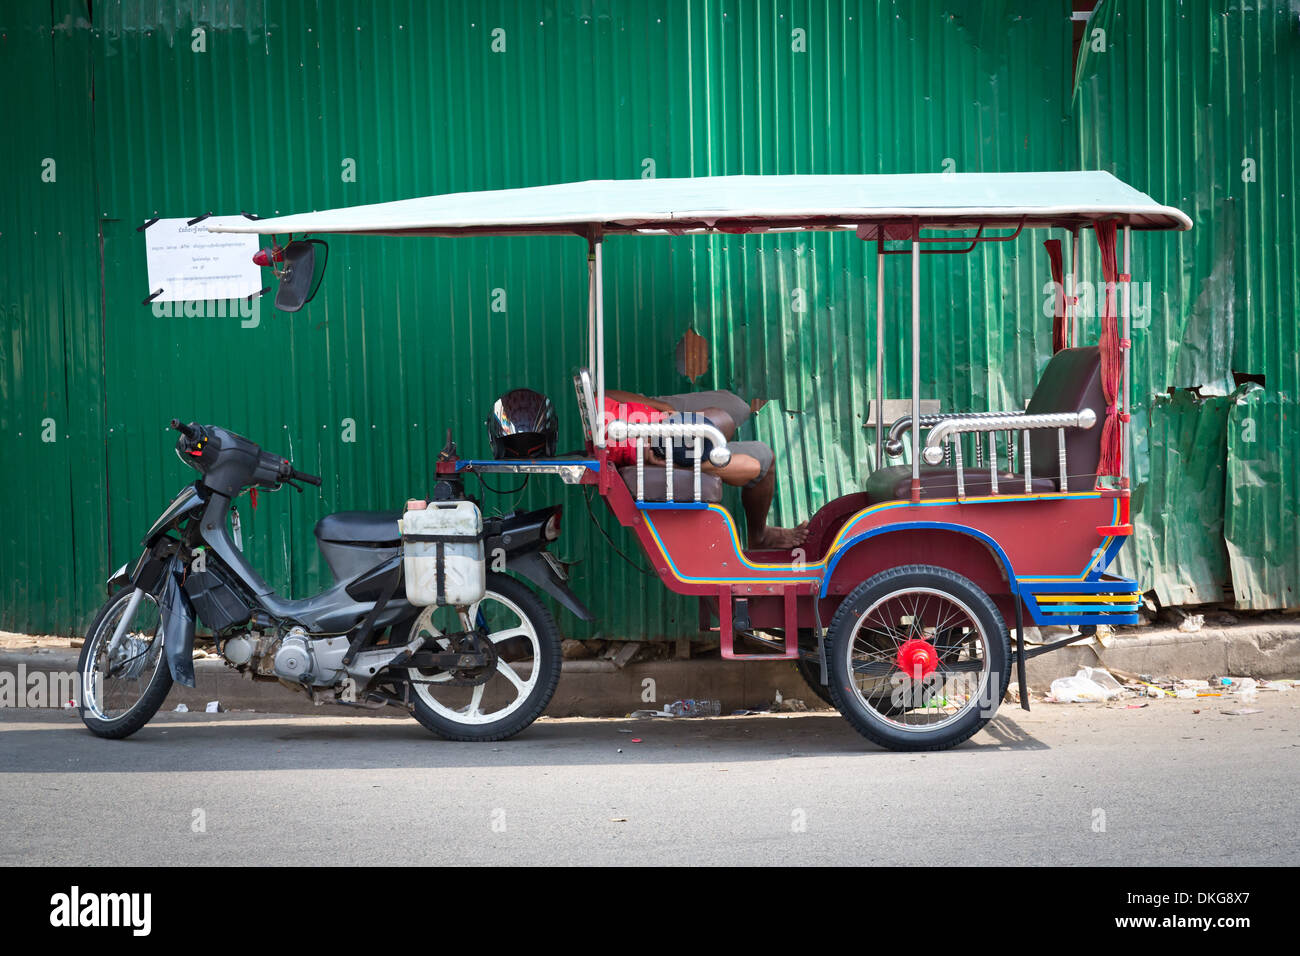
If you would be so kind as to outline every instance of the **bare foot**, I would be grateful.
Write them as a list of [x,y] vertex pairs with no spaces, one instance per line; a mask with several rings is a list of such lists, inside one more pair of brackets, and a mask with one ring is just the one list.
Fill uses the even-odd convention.
[[755,549],[788,550],[798,547],[804,543],[808,537],[807,524],[806,520],[793,528],[766,527],[756,543],[750,546]]

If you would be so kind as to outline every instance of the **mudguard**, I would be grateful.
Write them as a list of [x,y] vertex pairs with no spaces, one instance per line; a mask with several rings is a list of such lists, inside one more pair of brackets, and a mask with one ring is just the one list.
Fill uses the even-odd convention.
[[167,564],[161,591],[158,598],[165,652],[173,679],[184,686],[193,688],[195,684],[195,672],[193,662],[193,650],[195,635],[195,614],[189,598],[180,585],[186,564],[179,555],[173,555]]
[[543,590],[569,611],[581,620],[588,621],[593,620],[594,616],[578,598],[544,558],[539,550],[531,550],[510,555],[507,560],[507,569],[523,576]]

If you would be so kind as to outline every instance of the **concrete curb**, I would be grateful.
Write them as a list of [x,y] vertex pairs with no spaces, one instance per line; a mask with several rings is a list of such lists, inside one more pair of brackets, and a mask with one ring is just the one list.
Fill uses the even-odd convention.
[[1079,666],[1106,666],[1133,673],[1192,679],[1206,679],[1216,676],[1247,676],[1266,679],[1300,676],[1300,621],[1284,621],[1274,623],[1241,625],[1223,628],[1205,627],[1191,634],[1174,629],[1145,628],[1139,633],[1125,632],[1108,641],[1108,648],[1098,644],[1066,647],[1028,660],[1027,675],[1032,690],[1045,692],[1053,679],[1073,674]]
[[[788,661],[731,662],[712,657],[692,660],[657,660],[617,668],[609,661],[566,660],[555,696],[546,713],[550,716],[623,716],[637,709],[656,710],[677,699],[718,699],[724,712],[771,707],[778,690],[785,699],[801,699],[813,710],[824,706]],[[1203,679],[1215,676],[1300,677],[1300,622],[1283,622],[1203,629],[1195,633],[1149,629],[1113,638],[1105,648],[1098,644],[1062,648],[1026,662],[1031,690],[1043,694],[1055,678],[1074,674],[1079,666],[1106,666],[1137,674]],[[175,686],[163,708],[171,711],[181,702],[193,711],[201,711],[208,701],[217,700],[223,710],[250,710],[270,713],[403,715],[394,708],[370,710],[332,705],[314,706],[307,697],[276,683],[253,682],[215,660],[196,661],[196,689]],[[26,673],[76,670],[77,650],[53,649],[0,650],[0,673],[17,674],[20,663]]]

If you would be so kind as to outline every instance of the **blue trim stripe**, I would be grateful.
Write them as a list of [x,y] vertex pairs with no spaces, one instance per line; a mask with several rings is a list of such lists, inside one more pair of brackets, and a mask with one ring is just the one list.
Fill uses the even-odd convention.
[[822,582],[820,596],[824,598],[828,593],[829,583],[835,567],[839,561],[850,548],[860,542],[891,531],[922,529],[947,530],[972,536],[990,545],[1001,562],[1007,575],[1012,594],[1018,594],[1019,584],[1006,553],[997,542],[987,534],[967,526],[941,522],[906,522],[880,526],[853,537],[844,542],[831,561]]
[[[1052,582],[1049,586],[1033,588],[1022,580],[1023,591],[1021,595],[1035,625],[1067,623],[1075,625],[1102,624],[1115,625],[1136,624],[1138,620],[1137,611],[1139,607],[1136,597],[1139,587],[1138,582],[1112,575],[1106,575],[1099,580],[1086,582]],[[1066,604],[1053,602],[1039,603],[1038,596],[1054,596],[1063,594],[1100,596],[1114,599],[1106,602]]]
[[456,463],[456,471],[468,468],[497,465],[584,466],[589,470],[598,472],[600,468],[600,461],[593,459],[459,459]]
[[[650,515],[646,514],[645,522],[655,540],[660,552],[675,577],[679,580],[689,583],[753,583],[757,584],[776,583],[800,583],[817,582],[817,577],[811,574],[797,577],[729,578],[698,577],[686,575],[682,573],[669,553]],[[793,567],[790,565],[780,565],[780,567]],[[722,513],[728,517],[727,513],[724,509]]]
[[1110,593],[1123,594],[1137,593],[1140,589],[1137,581],[1129,579],[1107,575],[1095,580],[1060,580],[1023,577],[1019,579],[1026,588],[1042,594],[1106,594]]
[[1085,613],[1106,613],[1121,612],[1130,613],[1138,611],[1138,605],[1134,604],[1116,605],[1100,604],[1068,605],[1062,604],[1040,605],[1040,610],[1045,614],[1057,615],[1064,612]]

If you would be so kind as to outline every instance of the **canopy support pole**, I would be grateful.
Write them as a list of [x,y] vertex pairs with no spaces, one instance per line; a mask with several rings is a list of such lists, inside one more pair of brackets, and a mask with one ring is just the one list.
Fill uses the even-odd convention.
[[883,447],[884,433],[884,382],[883,377],[885,357],[885,310],[884,287],[884,226],[880,223],[877,227],[876,258],[877,262],[876,277],[877,286],[876,321],[876,468],[884,468],[884,451]]
[[594,377],[596,362],[595,314],[596,286],[595,251],[596,247],[595,230],[587,236],[588,252],[587,260],[589,293],[587,330],[588,336],[588,349],[587,368]]
[[920,478],[921,448],[920,437],[921,417],[919,392],[921,380],[920,349],[921,330],[920,321],[920,257],[919,218],[913,218],[912,256],[912,458],[911,503],[919,503],[921,487]]
[[1067,283],[1066,303],[1067,315],[1067,327],[1070,331],[1070,338],[1067,347],[1077,347],[1079,340],[1079,322],[1077,304],[1077,279],[1079,268],[1079,248],[1080,230],[1077,226],[1072,229],[1071,256],[1072,261]]
[[1130,485],[1130,397],[1131,385],[1130,381],[1132,348],[1130,319],[1131,275],[1131,226],[1126,224],[1124,228],[1122,292],[1122,333],[1121,348],[1124,356],[1121,387],[1122,395],[1121,439],[1121,489],[1128,489]]
[[596,227],[590,241],[592,245],[592,295],[594,307],[590,310],[594,327],[594,339],[597,417],[595,439],[596,448],[605,448],[605,372],[604,347],[603,280],[603,233]]

